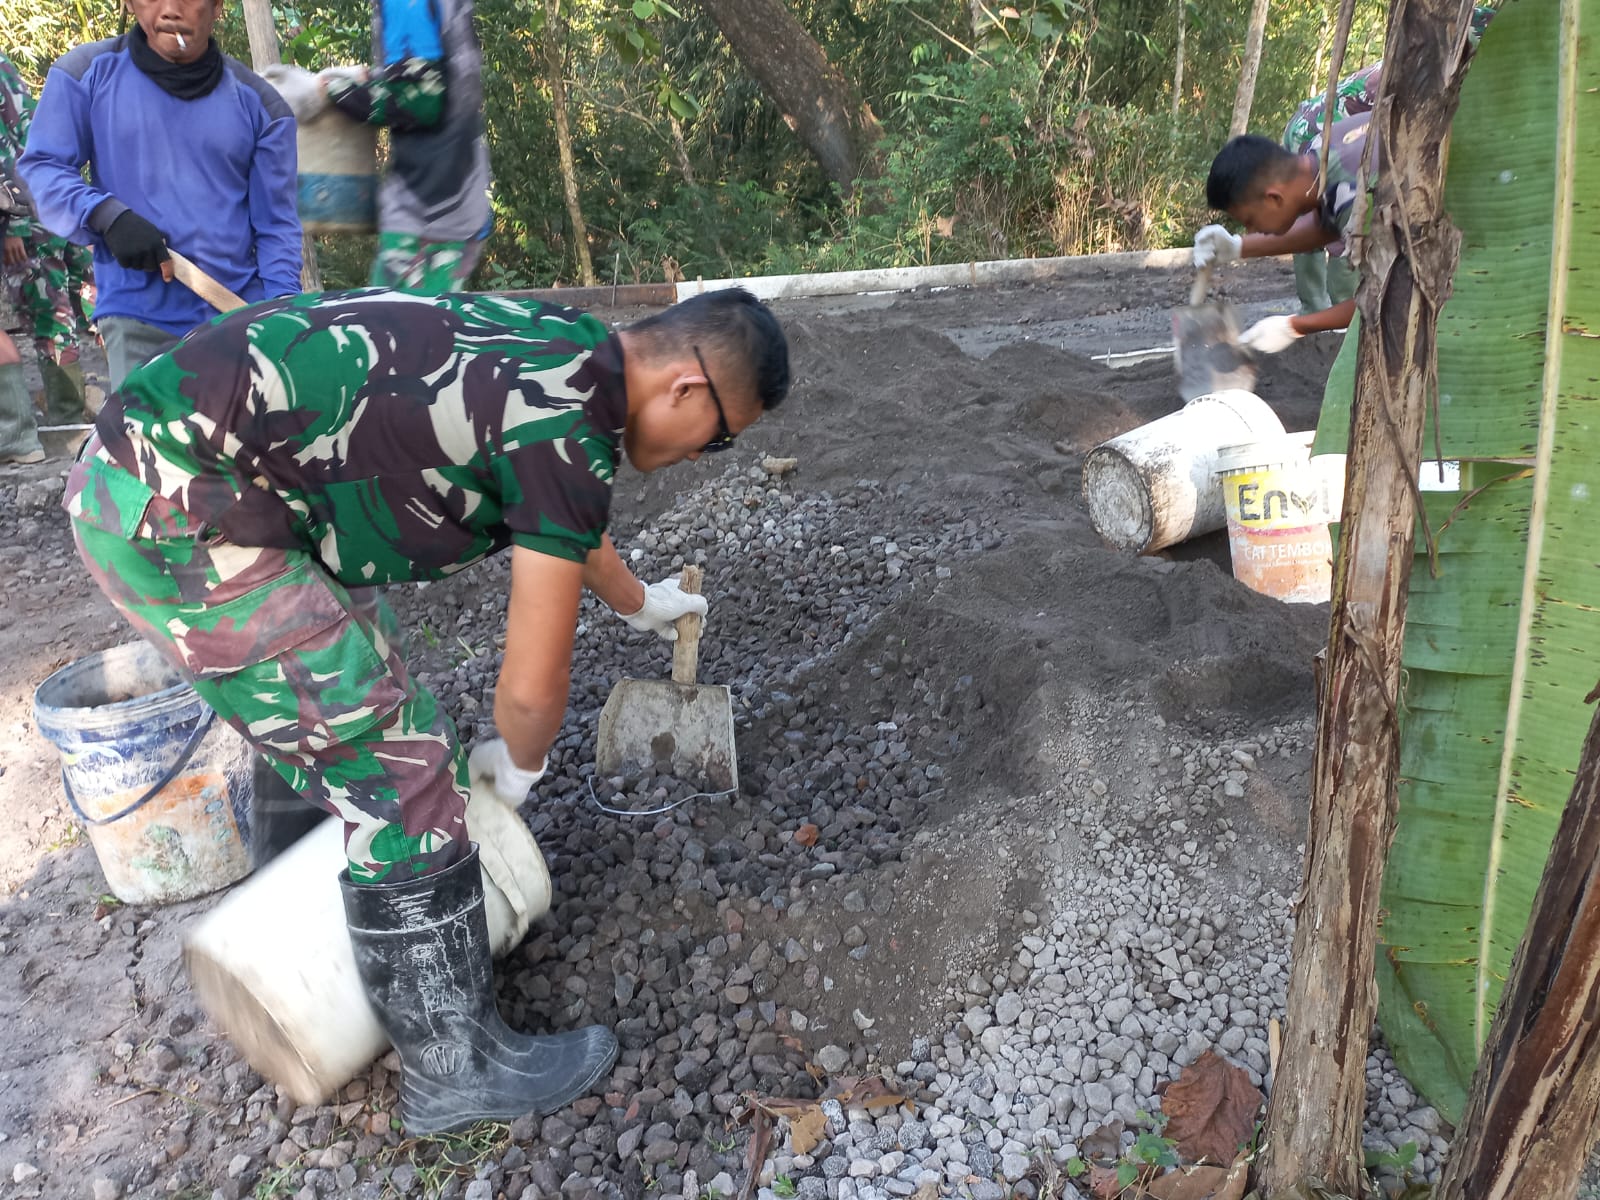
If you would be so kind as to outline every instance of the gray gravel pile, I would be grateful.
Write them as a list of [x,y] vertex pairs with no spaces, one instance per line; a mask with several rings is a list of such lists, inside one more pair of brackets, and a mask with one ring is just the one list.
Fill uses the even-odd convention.
[[[700,678],[732,685],[743,783],[738,795],[695,796],[693,784],[665,777],[596,778],[590,761],[595,716],[617,678],[666,676],[671,651],[586,598],[580,615],[569,718],[527,817],[553,873],[552,909],[498,971],[501,1008],[513,1025],[538,1031],[598,1021],[615,1028],[624,1048],[611,1078],[566,1111],[458,1142],[403,1142],[394,1126],[397,1064],[391,1055],[321,1108],[298,1108],[197,1027],[154,1029],[130,1081],[158,1069],[174,1090],[199,1077],[222,1128],[193,1123],[197,1146],[163,1145],[126,1177],[102,1179],[96,1195],[161,1195],[209,1184],[221,1195],[509,1197],[730,1196],[742,1182],[746,1132],[727,1123],[746,1095],[818,1096],[808,1059],[828,1077],[878,1071],[917,1095],[917,1112],[828,1108],[828,1139],[808,1156],[777,1142],[760,1200],[884,1200],[935,1184],[945,1193],[1000,1200],[1044,1158],[1063,1164],[1086,1133],[1114,1116],[1132,1125],[1157,1106],[1156,1087],[1213,1046],[1263,1081],[1269,1070],[1266,1023],[1282,1011],[1290,927],[1286,900],[1299,860],[1263,852],[1264,839],[1240,817],[1264,764],[1304,761],[1310,729],[1291,720],[1218,736],[1166,728],[1134,691],[1112,710],[1091,702],[1065,716],[1071,743],[1041,752],[1048,785],[1029,800],[1040,840],[1058,848],[1042,902],[1019,914],[1020,939],[999,967],[956,975],[909,1045],[880,1045],[870,1016],[828,1023],[802,1000],[834,985],[820,958],[829,950],[866,967],[897,952],[862,932],[892,904],[893,880],[927,844],[929,818],[950,807],[946,774],[982,780],[1015,715],[995,695],[1007,677],[964,674],[983,655],[944,655],[919,623],[920,604],[972,556],[1001,546],[994,524],[948,501],[870,482],[804,494],[751,462],[735,462],[618,545],[641,578],[666,578],[685,560],[703,565],[712,608],[702,647]],[[509,572],[504,557],[451,580],[392,593],[423,671],[469,742],[489,735]],[[1373,1057],[1373,1140],[1392,1146],[1416,1139],[1435,1162],[1428,1121],[1379,1051]],[[838,907],[836,932],[795,936],[807,908]]]
[[[641,578],[666,578],[685,560],[705,565],[713,608],[702,646],[701,678],[733,681],[743,774],[741,795],[701,798],[649,817],[615,816],[596,806],[653,810],[693,793],[692,786],[670,778],[595,779],[590,761],[594,718],[616,678],[666,675],[670,651],[652,637],[636,634],[591,599],[584,602],[573,669],[572,712],[528,816],[555,880],[551,911],[499,970],[502,1009],[513,1024],[538,1030],[601,1021],[615,1027],[624,1049],[605,1090],[552,1117],[513,1124],[513,1146],[483,1159],[481,1180],[438,1171],[427,1146],[419,1163],[392,1165],[395,1154],[417,1153],[390,1132],[394,1062],[383,1063],[341,1095],[342,1105],[297,1110],[265,1087],[246,1103],[245,1125],[265,1119],[263,1152],[221,1189],[226,1198],[277,1170],[291,1193],[343,1196],[383,1188],[405,1195],[614,1195],[618,1187],[690,1196],[740,1174],[743,1148],[724,1127],[743,1094],[815,1093],[796,1034],[806,1026],[770,998],[784,974],[806,975],[805,950],[791,940],[747,941],[746,920],[783,910],[804,883],[889,862],[942,791],[941,760],[961,745],[953,725],[972,681],[913,674],[925,693],[905,697],[902,725],[859,721],[848,703],[849,647],[905,594],[949,576],[948,562],[998,543],[969,518],[885,494],[869,480],[841,494],[795,495],[759,466],[733,466],[619,546]],[[410,629],[425,624],[435,660],[459,650],[458,663],[418,674],[451,709],[465,739],[489,735],[498,655],[476,638],[503,627],[508,573],[504,561],[481,565],[467,578],[393,596]],[[830,849],[809,851],[790,836],[807,821],[817,825]],[[878,684],[884,669],[877,659],[858,670],[862,685]],[[358,1167],[376,1155],[391,1165]]]
[[[1260,850],[1230,816],[1262,760],[1305,756],[1312,726],[1300,723],[1201,744],[1177,732],[1147,753],[1148,803],[1110,803],[1106,778],[1067,771],[1061,790],[1046,793],[1063,826],[1077,830],[1085,851],[1053,879],[1056,912],[1022,914],[1025,932],[1007,969],[954,982],[948,996],[956,1019],[943,1035],[918,1039],[894,1071],[933,1099],[913,1123],[891,1117],[847,1122],[820,1163],[829,1200],[873,1200],[908,1195],[928,1179],[981,1200],[996,1200],[1015,1185],[1032,1195],[1030,1172],[1045,1155],[1061,1166],[1077,1154],[1082,1136],[1117,1118],[1128,1128],[1125,1143],[1160,1109],[1157,1088],[1210,1049],[1244,1069],[1254,1084],[1270,1089],[1269,1021],[1282,1019],[1293,928],[1282,863],[1265,858],[1256,872],[1240,867]],[[1441,1116],[1418,1100],[1377,1041],[1368,1060],[1367,1146],[1385,1154],[1416,1146],[1411,1172],[1434,1178],[1447,1145]],[[1118,722],[1080,712],[1075,719],[1087,742],[1116,740]],[[1229,892],[1199,881],[1242,878],[1254,886]],[[1398,1183],[1400,1172],[1386,1167],[1379,1176]]]

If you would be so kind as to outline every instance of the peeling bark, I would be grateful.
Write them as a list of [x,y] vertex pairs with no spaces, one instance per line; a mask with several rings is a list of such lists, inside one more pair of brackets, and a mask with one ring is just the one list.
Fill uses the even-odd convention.
[[1356,298],[1362,315],[1343,527],[1314,754],[1312,808],[1293,950],[1283,1051],[1268,1110],[1262,1191],[1280,1197],[1310,1178],[1349,1196],[1362,1194],[1361,1140],[1367,1044],[1375,1010],[1374,954],[1384,860],[1394,831],[1398,761],[1397,704],[1407,594],[1417,519],[1417,481],[1427,400],[1436,385],[1436,324],[1458,259],[1459,235],[1443,212],[1446,146],[1469,53],[1467,30],[1473,0],[1394,0],[1386,49],[1384,87],[1372,124],[1384,150],[1366,235],[1355,240],[1362,281]]

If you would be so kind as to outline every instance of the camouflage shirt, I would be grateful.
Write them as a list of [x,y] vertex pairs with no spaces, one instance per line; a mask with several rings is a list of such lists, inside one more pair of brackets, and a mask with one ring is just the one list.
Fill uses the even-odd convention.
[[[1356,197],[1369,186],[1378,169],[1378,154],[1375,146],[1364,177],[1361,170],[1361,161],[1372,115],[1364,113],[1335,123],[1331,130],[1332,136],[1326,176],[1322,181],[1319,215],[1324,228],[1338,236],[1338,242],[1328,248],[1332,254],[1344,252],[1339,244],[1347,240]],[[1319,166],[1322,140],[1319,134],[1306,147],[1303,153]]]
[[[1371,112],[1375,107],[1381,84],[1383,62],[1379,61],[1341,79],[1336,87],[1333,116],[1335,122],[1363,113]],[[1285,130],[1282,143],[1290,151],[1299,154],[1319,134],[1326,107],[1326,93],[1307,97],[1298,105]],[[1474,48],[1478,45],[1496,10],[1487,6],[1474,7],[1467,38]]]
[[[1375,105],[1381,80],[1382,60],[1340,80],[1335,95],[1334,123],[1351,116],[1372,112]],[[1313,96],[1301,102],[1285,130],[1282,144],[1293,153],[1301,153],[1319,135],[1325,108],[1326,96]]]
[[[16,162],[25,147],[35,101],[13,63],[0,54],[0,186],[6,186],[25,206],[31,203],[16,168]],[[33,235],[35,226],[31,208],[22,208],[12,214],[6,234],[26,238]]]
[[[107,456],[147,487],[241,546],[303,548],[315,554],[336,579],[351,586],[442,577],[513,543],[564,559],[581,562],[605,533],[626,408],[621,342],[598,319],[566,307],[481,294],[430,296],[370,289],[272,300],[219,318],[134,372],[101,412],[97,428]],[[115,498],[125,526],[137,525],[136,503]],[[68,510],[81,517],[84,502],[73,500]]]

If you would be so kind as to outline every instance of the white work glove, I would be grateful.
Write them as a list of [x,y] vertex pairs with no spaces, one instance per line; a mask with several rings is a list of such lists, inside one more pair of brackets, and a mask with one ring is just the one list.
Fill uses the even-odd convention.
[[296,66],[285,64],[273,64],[264,68],[261,74],[289,106],[297,122],[304,123],[313,120],[329,107],[329,103],[320,85],[317,74]]
[[544,775],[548,764],[547,757],[536,770],[526,770],[519,767],[512,761],[506,742],[499,737],[475,745],[469,756],[469,778],[474,786],[483,781],[490,783],[497,797],[509,807],[516,808],[526,800],[530,791]]
[[667,642],[677,641],[676,619],[693,612],[705,616],[709,608],[705,596],[683,592],[676,577],[649,585],[645,589],[644,604],[635,614],[617,614],[633,628],[642,632],[653,632]]
[[1242,237],[1234,234],[1221,225],[1213,224],[1202,228],[1195,234],[1193,248],[1193,265],[1197,269],[1235,261],[1242,256]]
[[316,79],[321,86],[325,97],[330,85],[337,83],[348,84],[365,84],[370,78],[370,68],[359,65],[326,67],[316,75]]
[[1271,316],[1258,321],[1240,336],[1240,346],[1259,354],[1275,354],[1284,350],[1303,335],[1293,328],[1291,316]]

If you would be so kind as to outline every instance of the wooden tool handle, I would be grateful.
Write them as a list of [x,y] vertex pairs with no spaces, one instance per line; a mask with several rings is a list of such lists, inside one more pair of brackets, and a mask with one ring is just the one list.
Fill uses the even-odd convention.
[[173,265],[175,278],[219,311],[225,313],[245,306],[246,301],[225,287],[180,253],[168,247],[168,255]]
[[1190,306],[1197,306],[1205,301],[1209,293],[1213,266],[1209,264],[1198,270],[1190,292],[1189,301]]
[[[698,653],[701,636],[703,620],[699,613],[690,613],[678,618],[675,625],[678,636],[674,644],[672,672],[672,679],[675,683],[693,685],[696,681]],[[684,565],[680,578],[680,587],[683,592],[691,594],[700,594],[702,585],[702,568],[692,565]]]

